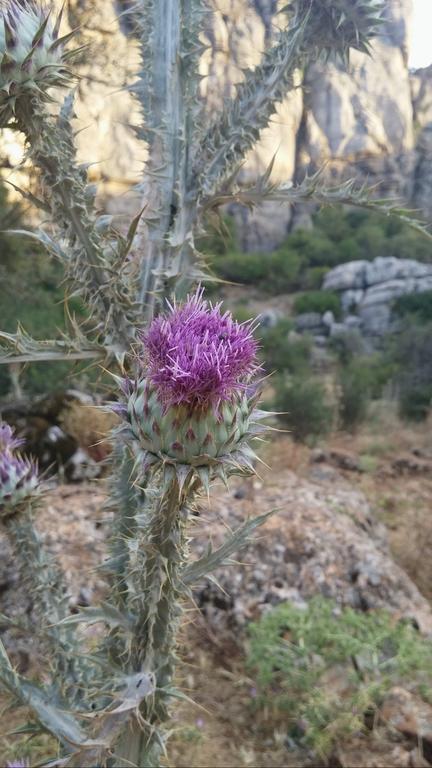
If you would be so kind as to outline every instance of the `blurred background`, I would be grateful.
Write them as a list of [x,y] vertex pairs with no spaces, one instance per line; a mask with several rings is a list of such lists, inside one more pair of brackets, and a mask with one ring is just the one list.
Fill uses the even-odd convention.
[[[260,354],[267,377],[264,392],[265,407],[281,413],[271,424],[279,430],[259,454],[264,464],[257,479],[235,482],[229,491],[217,490],[210,508],[204,508],[193,546],[198,553],[210,531],[216,544],[225,529],[249,514],[278,508],[258,539],[241,555],[241,564],[217,574],[222,591],[209,581],[194,596],[200,611],[185,629],[183,653],[189,670],[181,685],[203,709],[182,704],[170,764],[201,766],[265,765],[424,766],[432,765],[431,615],[432,477],[432,240],[398,219],[358,209],[268,203],[252,211],[233,206],[211,221],[199,244],[217,281],[207,287],[212,301],[223,300],[240,322],[259,315]],[[272,180],[296,183],[323,168],[329,182],[352,178],[376,187],[376,197],[395,196],[429,223],[432,217],[432,61],[430,0],[388,0],[380,37],[373,44],[371,58],[354,51],[348,72],[336,64],[316,65],[298,75],[298,89],[283,102],[242,171],[242,182],[253,181],[274,160]],[[108,432],[114,421],[96,407],[111,395],[109,379],[96,364],[63,362],[0,366],[0,412],[24,437],[52,482],[51,501],[39,520],[47,543],[67,567],[72,607],[90,604],[103,593],[104,585],[93,569],[104,550],[105,513],[100,512],[110,445]],[[98,184],[100,208],[116,216],[119,229],[141,207],[137,186],[146,156],[132,130],[141,118],[128,89],[140,60],[127,13],[130,0],[68,0],[68,22],[92,51],[80,60],[76,125],[81,162],[90,162],[90,179]],[[8,229],[32,228],[39,215],[7,182],[37,191],[38,180],[23,160],[23,144],[7,129],[0,138],[0,327],[14,333],[18,322],[36,338],[54,338],[66,329],[71,316],[85,322],[85,308],[62,287],[62,270],[29,240],[7,234]],[[231,95],[244,67],[253,67],[284,18],[278,0],[214,0],[206,31],[202,91],[210,115]],[[2,613],[26,609],[26,596],[16,592],[16,577],[5,541],[1,541],[0,594]],[[13,648],[23,670],[35,662],[24,641]],[[16,753],[17,741],[8,736],[0,744],[6,758]],[[18,746],[32,757],[47,749],[43,741],[35,747]]]

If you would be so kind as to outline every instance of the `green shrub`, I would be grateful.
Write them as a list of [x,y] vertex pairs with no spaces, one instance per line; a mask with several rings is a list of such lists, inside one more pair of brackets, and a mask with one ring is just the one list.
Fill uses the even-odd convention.
[[302,256],[294,250],[289,248],[279,249],[264,257],[266,260],[267,273],[262,286],[271,293],[275,294],[297,290],[300,284],[300,275],[303,262]]
[[432,262],[432,245],[428,239],[402,222],[365,211],[347,210],[337,206],[324,209],[313,216],[313,230],[297,230],[287,236],[283,243],[271,254],[244,254],[239,252],[233,219],[224,219],[222,229],[214,228],[211,238],[199,244],[200,249],[211,255],[212,267],[216,275],[224,279],[248,285],[256,285],[271,293],[291,292],[302,288],[313,290],[320,288],[326,271],[340,264],[359,259],[371,260],[378,256],[393,256],[416,259],[426,262]]
[[323,283],[325,276],[331,268],[327,266],[319,266],[317,267],[311,267],[306,270],[303,275],[301,285],[302,290],[308,291],[312,291],[319,290]]
[[351,331],[333,336],[329,340],[329,347],[334,353],[337,359],[341,365],[348,365],[353,358],[365,354],[365,345],[364,340],[358,330],[353,330]]
[[217,275],[225,280],[236,283],[247,285],[260,285],[268,275],[268,255],[262,254],[232,252],[217,258],[211,266]]
[[[61,266],[49,258],[41,247],[36,246],[33,240],[8,235],[0,231],[0,286],[1,330],[12,333],[16,331],[18,322],[35,338],[56,338],[65,327],[64,290],[60,285],[64,275]],[[71,373],[88,366],[88,361],[85,365],[64,361],[52,363],[27,364],[20,376],[22,388],[29,394],[39,394],[57,387],[59,382]],[[0,182],[0,228],[24,228],[22,211],[18,205],[9,203],[4,187]],[[2,365],[0,369],[0,396],[6,395],[11,387],[7,366]],[[83,316],[82,304],[76,299],[69,299],[68,304],[69,313]]]
[[332,311],[336,319],[340,318],[341,314],[341,308],[340,297],[335,292],[321,290],[323,291],[311,291],[303,294],[297,297],[294,302],[294,313],[299,314],[312,312],[322,314],[327,311]]
[[328,405],[325,390],[319,381],[307,376],[297,374],[291,378],[279,377],[275,383],[275,394],[273,406],[276,411],[281,412],[281,419],[296,440],[303,442],[313,442],[321,436],[328,434],[332,427],[334,418],[332,408]]
[[402,317],[408,317],[418,323],[432,322],[432,290],[419,293],[406,295],[398,298],[393,305],[393,309],[396,314]]
[[261,338],[260,342],[261,350],[261,355],[265,369],[268,373],[286,371],[293,373],[299,373],[304,372],[309,369],[309,364],[311,352],[311,340],[306,336],[294,339],[289,339],[289,333],[292,328],[292,320],[285,319],[278,322],[276,326],[261,331]]
[[334,244],[323,232],[318,229],[310,230],[297,230],[289,236],[279,249],[288,248],[297,251],[302,257],[305,268],[310,267],[330,267],[335,266],[339,263],[337,253],[337,249]]
[[427,419],[432,405],[432,384],[425,384],[423,385],[411,383],[413,384],[403,386],[399,398],[399,412],[402,418],[409,421],[420,422]]
[[393,363],[387,359],[385,354],[376,353],[375,355],[371,355],[359,357],[352,357],[339,369],[338,380],[340,393],[339,402],[339,414],[341,427],[349,431],[354,431],[366,418],[370,400],[381,398],[384,387],[394,374],[395,367]]
[[[288,736],[312,747],[321,758],[329,757],[334,746],[360,730],[365,730],[365,718],[370,723],[377,708],[391,687],[405,682],[409,688],[430,701],[432,673],[432,642],[420,636],[409,622],[395,622],[392,616],[382,611],[372,613],[356,612],[351,609],[341,609],[323,598],[314,598],[304,610],[287,603],[279,605],[249,627],[250,640],[248,658],[248,666],[255,671],[258,693],[255,706],[270,709],[274,721],[279,714],[288,726]],[[332,679],[341,681],[341,686],[325,683],[328,676]],[[302,732],[298,728],[298,723],[304,723]]]
[[432,323],[421,325],[411,322],[400,336],[393,341],[393,345],[390,355],[395,368],[394,379],[399,393],[399,409],[401,417],[414,421],[421,421],[427,418],[432,402]]
[[348,365],[339,371],[339,386],[340,390],[339,409],[339,415],[342,428],[353,432],[359,424],[365,420],[370,399],[371,381],[371,371],[367,368],[367,359],[359,362],[352,362]]
[[220,217],[215,215],[211,219],[206,221],[205,227],[206,233],[202,237],[197,239],[196,244],[199,251],[210,257],[225,255],[233,251],[238,251],[237,234],[235,220],[232,216],[226,215]]

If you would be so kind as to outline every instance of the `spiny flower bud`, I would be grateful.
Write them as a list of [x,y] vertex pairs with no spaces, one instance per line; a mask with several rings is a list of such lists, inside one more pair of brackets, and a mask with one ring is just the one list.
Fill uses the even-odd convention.
[[253,453],[247,444],[248,438],[264,429],[255,423],[263,415],[254,409],[258,394],[256,376],[260,369],[257,359],[257,344],[252,335],[253,323],[236,323],[229,312],[222,313],[220,304],[213,306],[203,298],[203,292],[201,288],[182,305],[168,305],[168,312],[156,318],[147,331],[139,334],[142,345],[139,354],[141,374],[135,381],[123,380],[122,387],[126,402],[116,410],[122,413],[128,423],[128,430],[139,445],[144,464],[160,459],[171,464],[183,464],[196,467],[223,466],[251,469]]
[[315,45],[323,52],[325,59],[337,53],[346,59],[350,47],[365,52],[369,52],[371,38],[377,35],[384,20],[385,0],[290,0],[285,9],[292,11],[296,20],[305,26],[305,43],[310,47]]
[[14,450],[23,442],[13,437],[12,429],[5,423],[0,423],[0,517],[7,517],[15,511],[18,505],[33,495],[38,485],[37,467],[33,461],[23,457]]
[[64,85],[72,79],[66,63],[71,54],[64,53],[64,44],[71,34],[59,38],[59,29],[61,21],[61,13],[52,21],[50,8],[45,8],[35,0],[3,0],[0,5],[0,123],[4,127],[14,114],[17,104],[36,95],[43,100],[48,100],[47,90],[52,87]]

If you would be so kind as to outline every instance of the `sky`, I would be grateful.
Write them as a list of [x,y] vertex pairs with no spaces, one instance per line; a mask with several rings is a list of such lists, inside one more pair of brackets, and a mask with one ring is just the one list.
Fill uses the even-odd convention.
[[416,68],[425,67],[432,63],[432,0],[413,0],[413,9],[414,13],[410,56],[409,63],[410,67]]

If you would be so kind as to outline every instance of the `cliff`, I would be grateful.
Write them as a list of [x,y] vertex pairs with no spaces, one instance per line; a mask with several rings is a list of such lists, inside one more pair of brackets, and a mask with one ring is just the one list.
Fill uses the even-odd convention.
[[[380,182],[379,194],[397,194],[432,217],[432,67],[412,73],[408,67],[412,0],[388,0],[385,23],[380,38],[374,42],[372,58],[356,52],[352,54],[349,73],[337,65],[315,66],[298,76],[299,87],[280,104],[270,126],[264,133],[242,172],[244,178],[250,179],[266,169],[275,152],[274,181],[298,180],[326,164],[328,173],[335,178],[355,176],[373,183]],[[146,154],[137,142],[132,128],[139,122],[139,110],[127,89],[139,64],[138,46],[128,28],[129,0],[73,0],[70,4],[70,26],[80,23],[82,42],[90,43],[90,56],[83,57],[78,94],[78,139],[81,159],[92,162],[91,174],[100,181],[109,183],[105,190],[116,195],[138,180]],[[225,97],[231,95],[244,67],[254,67],[261,53],[270,44],[274,27],[284,23],[285,17],[280,12],[285,0],[211,0],[216,11],[208,17],[206,37],[209,48],[202,58],[203,93],[210,116],[219,110]],[[302,220],[306,209],[291,212],[288,208],[266,206],[251,215],[247,210],[236,211],[244,248],[270,249],[284,237],[287,231]]]
[[[264,169],[275,152],[274,180],[279,181],[290,179],[300,181],[306,172],[313,172],[325,165],[330,178],[343,178],[355,176],[372,184],[379,183],[379,195],[398,195],[415,207],[421,208],[428,219],[432,213],[432,67],[413,73],[408,68],[412,0],[388,0],[385,21],[379,38],[375,40],[371,58],[355,51],[351,56],[349,72],[335,64],[310,67],[301,78],[302,87],[281,105],[273,122],[249,160],[247,175],[252,176]],[[225,81],[235,79],[239,62],[250,66],[251,51],[256,57],[271,35],[272,24],[280,23],[276,1],[255,0],[248,3],[247,23],[242,20],[239,31],[240,6],[244,6],[244,0],[227,0],[218,15],[212,40],[213,67]],[[253,214],[238,212],[238,219],[247,218],[247,226],[241,227],[244,248],[272,248],[292,226],[304,221],[305,209],[291,211],[280,207],[270,215],[267,208]]]

